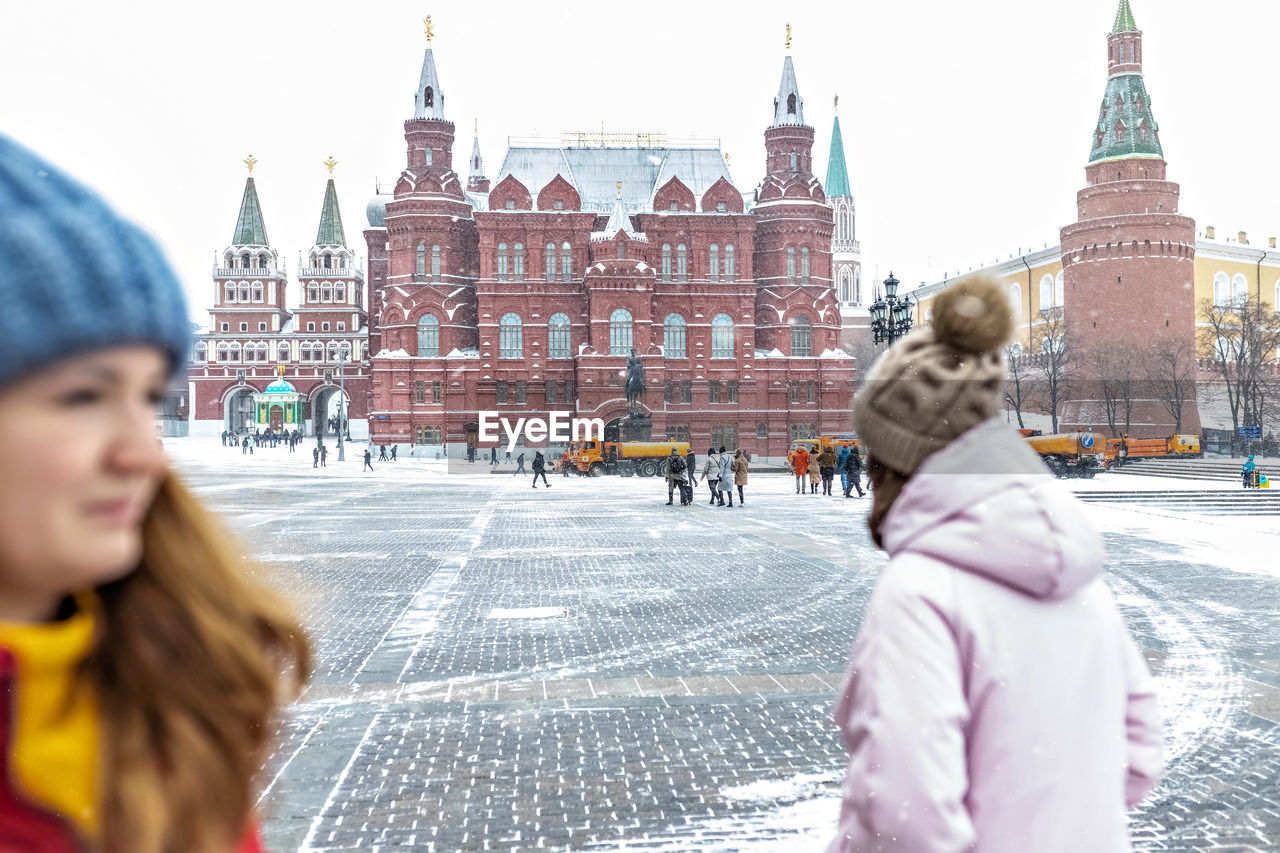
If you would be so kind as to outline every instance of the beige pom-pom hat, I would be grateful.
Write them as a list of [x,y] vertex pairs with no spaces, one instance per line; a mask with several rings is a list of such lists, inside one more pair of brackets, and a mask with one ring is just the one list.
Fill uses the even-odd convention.
[[990,277],[976,276],[960,281],[941,293],[933,304],[933,326],[914,331],[891,346],[868,371],[854,400],[854,425],[869,455],[902,475],[911,476],[927,458],[976,425],[999,413],[1004,373],[1002,350],[1013,332],[1012,308],[1001,285]]

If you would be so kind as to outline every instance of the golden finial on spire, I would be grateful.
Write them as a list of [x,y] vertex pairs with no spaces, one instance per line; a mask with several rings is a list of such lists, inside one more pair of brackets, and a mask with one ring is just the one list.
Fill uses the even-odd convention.
[[792,35],[791,31],[792,29],[790,23],[786,23],[786,36],[785,47],[788,52],[791,48]]
[[731,156],[729,152],[725,152],[723,156],[724,156],[724,160],[727,167],[729,165]]
[[250,174],[252,173],[254,167],[258,161],[251,153],[242,161],[247,167]]
[[621,194],[622,182],[618,181],[616,184],[617,193],[617,197],[621,199]]
[[338,161],[336,161],[331,155],[321,164],[327,167],[331,178],[332,177],[334,168],[336,167]]
[[431,16],[427,15],[423,20],[425,36],[429,47],[430,46],[434,35]]

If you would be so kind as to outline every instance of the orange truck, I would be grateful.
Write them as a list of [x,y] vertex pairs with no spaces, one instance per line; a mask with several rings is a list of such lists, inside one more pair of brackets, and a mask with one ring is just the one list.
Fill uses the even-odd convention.
[[1138,439],[1126,437],[1122,439],[1112,439],[1107,442],[1106,457],[1106,466],[1109,467],[1120,460],[1120,448],[1122,441],[1126,444],[1127,450],[1126,462],[1144,459],[1200,458],[1203,454],[1198,435],[1174,435],[1166,438]]
[[691,449],[688,441],[620,442],[593,440],[573,441],[564,456],[564,464],[581,475],[599,477],[608,474],[634,475],[644,477],[665,476],[667,460],[673,447],[683,459]]
[[1019,429],[1020,433],[1026,438],[1032,449],[1036,451],[1049,469],[1059,478],[1092,478],[1103,467],[1107,441],[1101,433],[1084,432],[1044,435],[1039,430]]

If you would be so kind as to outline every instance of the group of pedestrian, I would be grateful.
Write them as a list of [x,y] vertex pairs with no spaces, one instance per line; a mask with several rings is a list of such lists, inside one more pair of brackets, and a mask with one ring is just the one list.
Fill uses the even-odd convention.
[[709,505],[734,507],[734,488],[738,491],[739,506],[745,505],[744,488],[747,484],[749,467],[748,458],[742,449],[736,449],[731,456],[724,445],[717,450],[713,447],[708,449],[707,457],[703,465],[701,481],[708,484],[710,491]]
[[859,498],[865,494],[861,486],[862,459],[856,446],[842,445],[838,450],[832,445],[814,447],[810,449],[802,445],[790,452],[790,465],[795,477],[796,494],[817,494],[820,485],[822,495],[833,496],[833,484],[837,470],[841,478],[843,497],[852,497],[851,492],[856,490]]

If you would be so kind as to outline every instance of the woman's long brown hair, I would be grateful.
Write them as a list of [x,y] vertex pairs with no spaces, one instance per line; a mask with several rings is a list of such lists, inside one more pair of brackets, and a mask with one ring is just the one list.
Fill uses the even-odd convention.
[[256,777],[269,746],[278,710],[309,676],[310,651],[301,628],[270,595],[249,582],[246,562],[225,530],[174,475],[167,475],[143,524],[143,555],[137,571],[100,589],[101,623],[85,672],[98,701],[103,722],[99,803],[104,851],[120,853],[226,853],[237,845],[251,818]]

